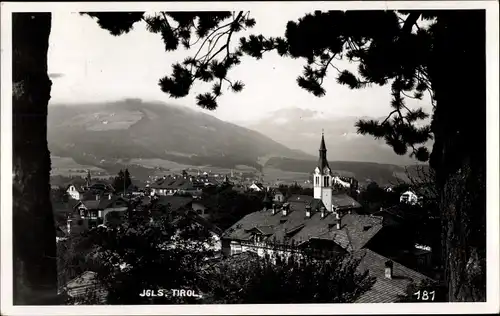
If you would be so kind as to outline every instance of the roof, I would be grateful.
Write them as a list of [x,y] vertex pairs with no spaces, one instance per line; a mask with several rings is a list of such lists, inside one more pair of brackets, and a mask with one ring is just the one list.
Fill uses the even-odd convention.
[[167,178],[162,178],[157,181],[151,185],[151,188],[162,189],[170,189],[185,190],[194,189],[193,184],[189,179],[180,178],[174,179],[176,178],[166,177]]
[[74,207],[76,207],[80,205],[84,205],[87,209],[99,209],[99,206],[100,200],[95,200],[96,199],[92,200],[83,200],[76,204]]
[[67,291],[68,295],[75,297],[86,296],[88,295],[88,291],[93,292],[97,294],[100,301],[103,302],[106,300],[106,293],[98,284],[96,278],[96,273],[91,271],[87,271],[73,279],[68,282],[64,287]]
[[354,199],[348,195],[344,193],[339,193],[337,194],[333,194],[332,197],[332,205],[338,208],[339,209],[347,209],[362,208],[362,205],[359,203]]
[[264,184],[258,183],[254,183],[251,185],[249,186],[254,186],[260,189],[261,190],[262,190],[266,188],[262,185]]
[[109,184],[101,180],[94,180],[96,181],[91,181],[91,183],[89,187],[90,190],[107,191],[114,191],[114,188]]
[[370,275],[376,278],[376,280],[371,289],[361,295],[356,301],[356,303],[387,303],[396,302],[399,300],[399,296],[405,295],[407,287],[411,282],[419,282],[425,280],[433,280],[426,276],[398,263],[393,261],[393,275],[392,279],[385,278],[385,263],[391,260],[369,249],[363,249],[356,252],[354,255],[361,259],[358,267],[358,271],[361,272],[368,270]]
[[83,201],[96,200],[96,196],[102,197],[102,194],[92,191],[79,191],[82,193],[81,200]]
[[[123,202],[122,204],[128,205],[128,199],[124,198],[120,196],[112,196],[111,199],[105,197],[101,199],[100,199],[98,207],[98,209],[102,209],[111,208],[119,201]],[[123,207],[124,205],[120,205],[120,207]]]
[[84,191],[80,184],[75,183],[71,183],[66,186],[66,192],[71,186],[75,186],[74,187],[79,193],[83,193]]
[[[341,219],[341,228],[337,229],[337,218],[331,213],[327,213],[326,217],[322,218],[319,210],[323,204],[320,200],[312,199],[309,203],[296,202],[290,202],[290,208],[288,216],[283,216],[281,210],[273,215],[271,210],[263,210],[249,214],[236,223],[223,233],[223,238],[242,241],[250,240],[255,232],[258,231],[270,241],[274,239],[281,244],[300,244],[308,241],[312,238],[318,238],[332,240],[346,250],[350,251],[359,249],[363,247],[380,231],[383,226],[383,218],[376,216],[350,214],[344,215]],[[312,213],[310,218],[305,216],[305,207],[310,204]]]
[[329,170],[329,165],[327,159],[327,151],[324,138],[324,134],[322,134],[322,135],[319,152],[319,156],[318,167],[322,173],[327,167]]
[[222,235],[223,231],[218,227],[196,213],[197,212],[191,211],[185,212],[187,217],[193,220],[219,236]]

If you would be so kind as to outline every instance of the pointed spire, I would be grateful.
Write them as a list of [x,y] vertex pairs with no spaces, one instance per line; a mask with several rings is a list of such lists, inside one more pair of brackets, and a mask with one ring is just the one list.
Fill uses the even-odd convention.
[[321,141],[320,148],[319,150],[321,151],[325,151],[326,153],[326,147],[324,137],[324,131],[322,128],[322,136]]
[[322,129],[322,135],[319,152],[319,157],[318,166],[322,173],[325,168],[326,167],[330,168],[329,167],[327,159],[327,151],[324,138],[324,132]]

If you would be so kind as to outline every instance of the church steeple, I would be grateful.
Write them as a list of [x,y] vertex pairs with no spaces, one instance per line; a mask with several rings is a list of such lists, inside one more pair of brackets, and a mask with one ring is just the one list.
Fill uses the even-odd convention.
[[87,175],[85,181],[86,179],[86,186],[88,189],[91,185],[91,181],[92,182],[90,170],[88,168],[87,173]]
[[329,167],[327,159],[327,151],[324,138],[324,133],[322,130],[322,135],[320,147],[319,152],[319,156],[318,167],[322,173],[325,168],[326,167],[330,168]]

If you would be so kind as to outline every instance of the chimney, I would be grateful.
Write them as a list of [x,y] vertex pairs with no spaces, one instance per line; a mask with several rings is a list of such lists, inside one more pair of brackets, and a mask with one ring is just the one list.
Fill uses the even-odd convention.
[[338,220],[336,226],[338,231],[339,230],[341,229],[341,224],[340,219],[339,222]]
[[326,216],[326,211],[323,207],[321,210],[321,218],[327,217]]
[[389,279],[392,279],[393,275],[393,262],[389,260],[385,262],[385,277]]
[[109,195],[108,193],[108,199],[111,200],[112,198],[111,192]]
[[71,232],[72,221],[71,219],[67,219],[67,232],[69,236]]
[[340,215],[338,211],[335,213],[335,215],[337,220],[340,220]]
[[96,195],[96,200],[99,200],[99,195]]
[[272,207],[272,213],[274,216],[277,212],[277,208],[276,204],[273,204]]
[[283,216],[287,216],[289,211],[289,205],[290,204],[286,203],[284,205],[283,203],[282,210],[282,214]]
[[310,206],[306,206],[306,217],[309,218],[311,217],[311,208]]

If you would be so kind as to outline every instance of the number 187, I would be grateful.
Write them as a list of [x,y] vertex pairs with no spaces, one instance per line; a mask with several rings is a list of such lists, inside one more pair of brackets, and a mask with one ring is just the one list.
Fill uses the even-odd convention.
[[434,301],[435,297],[435,291],[427,292],[429,291],[423,290],[424,291],[419,290],[412,295],[416,296],[417,300],[426,301],[431,300],[429,301]]

